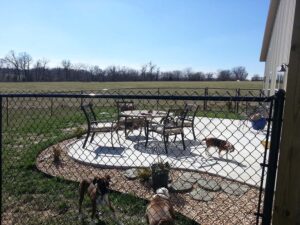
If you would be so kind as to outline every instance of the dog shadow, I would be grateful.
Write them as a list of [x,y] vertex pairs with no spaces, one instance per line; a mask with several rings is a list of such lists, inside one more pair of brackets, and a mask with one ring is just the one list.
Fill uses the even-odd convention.
[[236,165],[240,167],[247,167],[247,166],[237,161],[232,159],[228,159],[216,157],[212,156],[213,159],[217,161],[220,161],[230,163]]
[[210,168],[218,164],[218,161],[213,158],[207,158],[200,156],[197,155],[195,159],[193,160],[194,161],[189,163],[195,163],[197,162],[201,165],[197,167],[198,169],[203,168],[210,167]]

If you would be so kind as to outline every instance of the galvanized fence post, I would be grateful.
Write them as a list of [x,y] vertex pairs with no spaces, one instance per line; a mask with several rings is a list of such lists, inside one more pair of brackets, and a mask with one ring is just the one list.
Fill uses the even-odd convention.
[[53,115],[53,98],[50,98],[50,117],[54,116]]
[[[83,104],[83,98],[80,98],[80,106],[84,105]],[[83,95],[84,91],[83,93],[83,89],[82,91],[81,89],[80,94]]]
[[[203,110],[206,111],[207,109],[207,100],[204,100],[204,105],[202,106],[204,106]],[[208,95],[208,89],[206,86],[204,94],[206,98]]]
[[[158,87],[157,92],[157,96],[161,95],[160,94],[160,89]],[[157,111],[159,107],[159,99],[157,99]]]
[[[239,101],[236,101],[236,111],[235,109],[236,113],[239,113]],[[240,89],[238,89],[240,88],[236,89],[236,96],[239,97],[240,97]]]
[[274,109],[274,113],[272,122],[271,143],[269,153],[269,157],[267,166],[268,168],[266,180],[266,184],[264,198],[263,210],[262,221],[262,225],[270,225],[272,216],[274,191],[276,176],[278,159],[279,147],[281,135],[281,131],[283,111],[284,106],[285,92],[284,90],[279,90],[275,95]]
[[[8,97],[6,97],[6,124],[8,127],[9,123],[9,108],[8,101]],[[1,107],[2,109],[2,106]]]

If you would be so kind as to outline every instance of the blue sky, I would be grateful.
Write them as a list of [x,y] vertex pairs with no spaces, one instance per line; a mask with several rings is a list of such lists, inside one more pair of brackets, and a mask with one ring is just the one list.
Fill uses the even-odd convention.
[[219,69],[230,69],[236,66],[245,66],[250,75],[257,73],[263,75],[264,63],[259,62],[259,58],[269,4],[269,0],[112,0],[9,0],[5,1],[0,0],[0,28],[0,57],[4,57],[10,50],[29,53],[34,59],[45,58],[50,59],[50,66],[58,66],[63,59],[69,59],[73,63],[85,63],[91,65],[98,65],[102,68],[112,65],[126,66],[138,69],[143,65],[150,61],[157,65],[162,71],[191,68],[195,71],[215,72]]

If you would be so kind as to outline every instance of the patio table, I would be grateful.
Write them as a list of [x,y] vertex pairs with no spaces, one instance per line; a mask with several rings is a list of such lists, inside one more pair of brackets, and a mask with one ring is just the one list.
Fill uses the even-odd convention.
[[137,123],[133,122],[129,127],[132,129],[144,128],[145,130],[145,135],[146,133],[147,128],[149,125],[149,123],[153,121],[153,119],[157,118],[161,118],[166,116],[167,114],[168,113],[164,111],[150,110],[128,110],[120,113],[120,115],[126,119],[130,118],[131,119],[136,119]]
[[167,115],[167,112],[163,111],[149,110],[127,110],[129,111],[125,111],[121,112],[121,115],[125,117],[131,117],[151,119],[152,118],[158,118],[163,117]]

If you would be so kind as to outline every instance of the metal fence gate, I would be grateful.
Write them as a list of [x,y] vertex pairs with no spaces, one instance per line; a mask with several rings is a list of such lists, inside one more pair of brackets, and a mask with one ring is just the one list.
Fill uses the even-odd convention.
[[[110,176],[109,197],[116,214],[115,219],[106,207],[99,209],[97,224],[147,224],[145,217],[146,208],[157,187],[166,186],[170,193],[170,202],[175,211],[175,224],[270,224],[271,218],[284,98],[284,92],[280,91],[273,97],[253,96],[219,96],[179,95],[175,92],[156,95],[144,90],[139,92],[88,94],[2,94],[0,98],[1,110],[1,220],[2,224],[87,224],[91,222],[92,207],[91,200],[86,196],[83,202],[81,215],[78,211],[79,192],[78,187],[82,179]],[[156,175],[165,172],[166,182]]]

